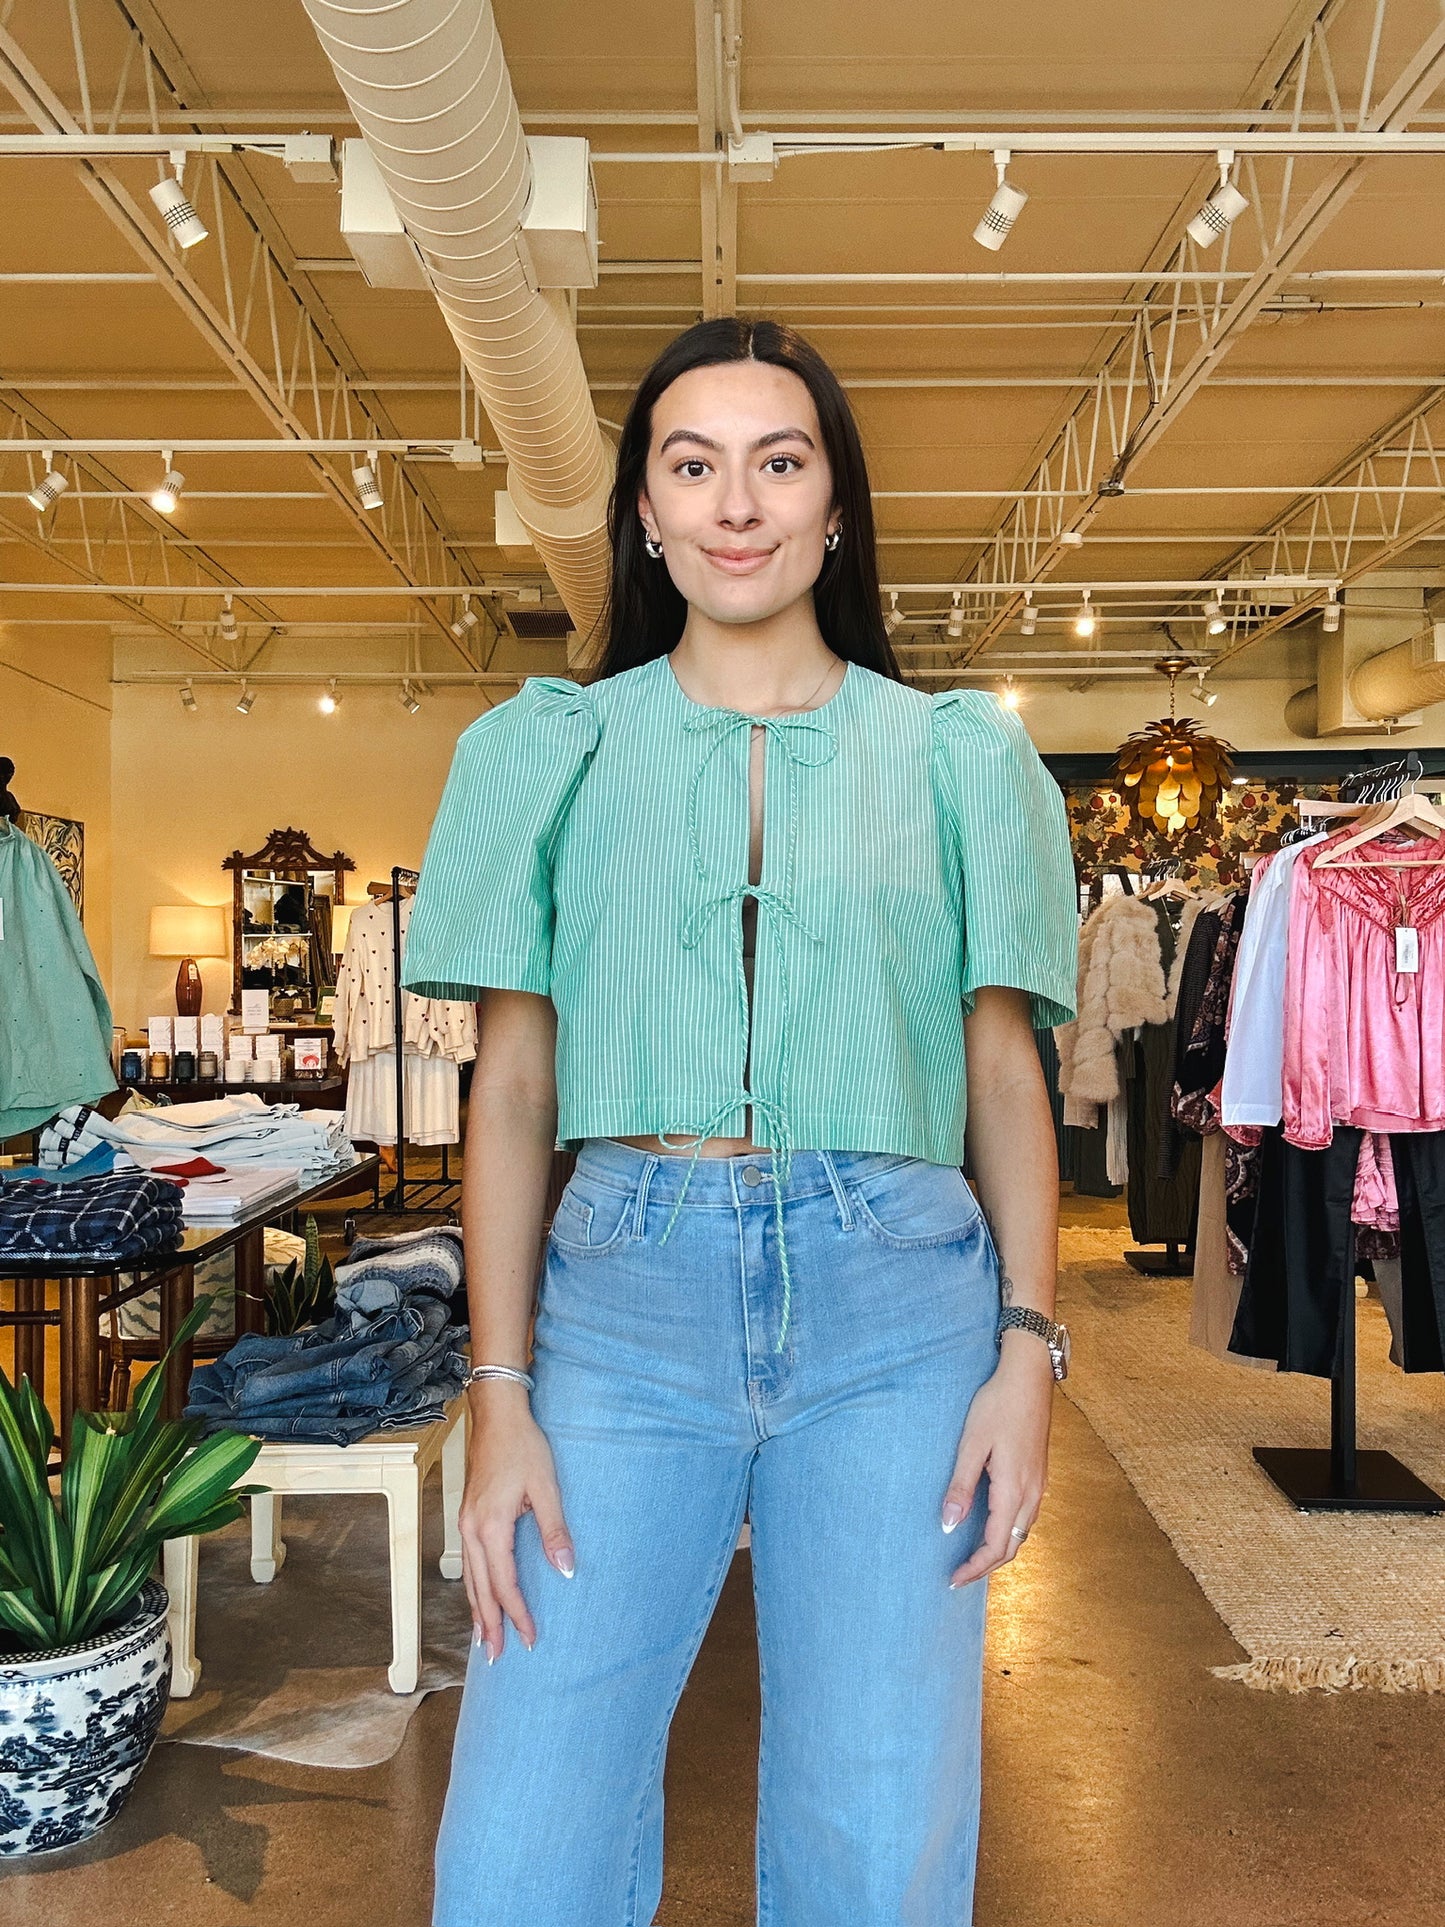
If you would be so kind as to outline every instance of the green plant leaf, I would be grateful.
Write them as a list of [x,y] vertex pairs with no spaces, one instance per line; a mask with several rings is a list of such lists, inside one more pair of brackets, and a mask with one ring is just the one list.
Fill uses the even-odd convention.
[[146,1535],[155,1540],[183,1535],[191,1531],[191,1520],[203,1516],[255,1462],[263,1441],[238,1432],[222,1431],[210,1435],[194,1447],[188,1457],[167,1480],[145,1525]]
[[23,1646],[32,1650],[43,1650],[64,1644],[54,1617],[42,1609],[29,1589],[7,1589],[0,1591],[0,1623],[16,1635]]
[[71,1540],[68,1567],[57,1610],[63,1626],[71,1621],[85,1595],[88,1576],[95,1562],[95,1544],[112,1512],[114,1492],[124,1473],[125,1463],[133,1442],[132,1435],[109,1426],[106,1415],[77,1412],[72,1426],[71,1447],[61,1475],[61,1516]]

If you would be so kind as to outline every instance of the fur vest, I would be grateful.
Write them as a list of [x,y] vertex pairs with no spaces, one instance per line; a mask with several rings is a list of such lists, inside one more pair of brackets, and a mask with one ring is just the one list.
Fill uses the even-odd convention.
[[1112,1102],[1122,1095],[1116,1048],[1126,1032],[1140,1025],[1165,1023],[1174,1015],[1183,961],[1193,923],[1203,905],[1196,899],[1185,904],[1171,971],[1165,980],[1154,903],[1130,895],[1112,897],[1087,920],[1080,937],[1078,1020],[1055,1031],[1060,1057],[1059,1087],[1065,1100],[1065,1123],[1096,1126],[1098,1105]]

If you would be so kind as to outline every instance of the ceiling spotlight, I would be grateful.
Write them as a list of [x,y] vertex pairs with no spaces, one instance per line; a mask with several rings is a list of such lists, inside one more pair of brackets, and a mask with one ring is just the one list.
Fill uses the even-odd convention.
[[191,684],[188,680],[179,693],[179,699],[184,710],[193,713],[197,711],[198,705]]
[[1247,198],[1228,179],[1234,160],[1233,150],[1219,149],[1217,155],[1220,173],[1219,184],[1188,224],[1186,231],[1199,247],[1206,248],[1227,231],[1235,219],[1249,204]]
[[1212,636],[1224,633],[1227,627],[1223,612],[1222,601],[1218,595],[1212,595],[1204,600],[1203,611],[1206,618],[1207,634]]
[[463,596],[462,610],[449,626],[454,636],[462,639],[467,632],[478,625],[479,617],[471,606],[470,596]]
[[42,512],[49,507],[68,486],[68,477],[53,468],[51,452],[47,450],[44,454],[45,473],[35,487],[27,491],[26,499],[37,512]]
[[318,709],[323,714],[329,715],[334,713],[340,705],[341,699],[336,691],[336,683],[335,678],[330,678],[326,689],[318,699]]
[[184,251],[208,239],[208,232],[184,191],[182,183],[184,155],[172,155],[172,163],[175,169],[175,180],[163,179],[149,190],[150,198],[163,217],[169,232]]
[[1077,638],[1086,640],[1093,637],[1097,628],[1097,618],[1091,604],[1091,590],[1085,589],[1080,607],[1073,623],[1073,632]]
[[170,450],[162,450],[162,458],[166,470],[160,483],[150,495],[150,505],[161,513],[168,515],[174,512],[185,484],[184,475],[172,467],[172,454]]
[[368,450],[367,459],[354,464],[352,471],[353,479],[361,505],[366,510],[375,510],[384,507],[384,499],[379,483],[377,471],[378,450]]
[[1068,529],[1061,532],[1058,538],[1060,545],[1064,547],[1077,549],[1082,547],[1084,543],[1084,536],[1081,530]]
[[398,695],[398,699],[403,707],[414,716],[420,709],[420,702],[409,680],[404,681]]
[[952,600],[952,606],[945,625],[946,634],[950,640],[958,640],[962,638],[964,627],[964,616],[961,604],[961,591],[955,591]]
[[1025,591],[1025,597],[1024,606],[1021,617],[1021,634],[1026,637],[1035,635],[1037,622],[1037,611],[1033,605],[1031,591]]
[[1000,696],[1000,700],[1004,707],[1015,712],[1020,707],[1022,696],[1013,676],[1009,675],[1005,678],[1003,691]]
[[1329,634],[1337,633],[1340,627],[1342,606],[1337,589],[1332,589],[1327,599],[1322,606],[1322,628],[1324,633]]
[[1206,677],[1207,671],[1202,670],[1198,672],[1195,688],[1191,693],[1192,700],[1207,708],[1214,706],[1218,698],[1217,692],[1206,687]]
[[218,635],[224,642],[233,643],[239,638],[239,628],[232,607],[232,596],[228,593],[224,599],[223,608],[218,620]]
[[235,706],[238,712],[244,715],[249,714],[255,699],[255,692],[243,683],[242,692],[238,698]]
[[1011,152],[1004,149],[994,151],[997,180],[996,190],[987,208],[973,231],[973,240],[991,251],[999,251],[1011,232],[1018,216],[1028,200],[1027,193],[1008,182],[1006,175]]
[[891,637],[897,630],[904,619],[903,615],[898,606],[898,592],[893,590],[890,594],[890,605],[884,620],[885,633]]

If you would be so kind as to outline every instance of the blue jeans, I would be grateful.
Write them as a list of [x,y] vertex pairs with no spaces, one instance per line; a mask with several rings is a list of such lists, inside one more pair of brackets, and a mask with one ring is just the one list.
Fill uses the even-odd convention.
[[688,1159],[587,1139],[553,1221],[536,1319],[533,1411],[552,1448],[577,1568],[570,1582],[547,1563],[532,1514],[517,1521],[517,1573],[539,1635],[530,1652],[512,1629],[494,1666],[472,1647],[438,1849],[434,1927],[647,1927],[662,1890],[663,1762],[669,1725],[748,1516],[763,1703],[756,1852],[759,1927],[962,1927],[970,1920],[977,1837],[985,1581],[950,1590],[948,1579],[982,1540],[987,1479],[967,1520],[946,1536],[939,1519],[966,1414],[998,1360],[999,1271],[980,1208],[957,1168],[894,1155],[795,1150],[784,1202],[792,1281],[788,1341],[775,1352],[781,1302],[769,1153],[699,1159],[668,1244],[657,1246]]

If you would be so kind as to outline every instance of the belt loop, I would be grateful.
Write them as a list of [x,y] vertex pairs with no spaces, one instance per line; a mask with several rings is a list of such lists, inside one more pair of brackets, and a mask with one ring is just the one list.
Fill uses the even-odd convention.
[[818,1155],[822,1163],[838,1207],[841,1228],[845,1231],[851,1231],[854,1227],[854,1220],[844,1187],[831,1154],[826,1150],[819,1149]]
[[657,1154],[649,1154],[639,1181],[634,1207],[631,1239],[642,1239],[645,1234],[645,1216],[651,1180],[660,1163]]

